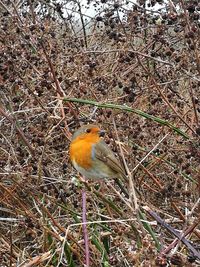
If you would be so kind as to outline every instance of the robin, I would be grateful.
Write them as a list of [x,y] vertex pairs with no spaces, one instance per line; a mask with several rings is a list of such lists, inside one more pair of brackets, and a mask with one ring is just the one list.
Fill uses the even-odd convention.
[[126,178],[126,174],[124,169],[115,156],[111,149],[107,145],[102,138],[105,134],[104,130],[103,132],[97,125],[88,124],[90,125],[85,125],[79,128],[73,135],[69,150],[70,152],[70,158],[74,167],[80,174],[89,179],[99,179],[114,178],[118,179],[122,178]]

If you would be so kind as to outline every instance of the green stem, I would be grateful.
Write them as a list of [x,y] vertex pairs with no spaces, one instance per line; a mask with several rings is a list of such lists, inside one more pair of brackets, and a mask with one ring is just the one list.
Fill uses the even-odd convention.
[[120,105],[108,103],[100,103],[95,101],[83,99],[73,98],[63,98],[63,101],[70,102],[82,103],[83,104],[95,106],[101,108],[107,108],[120,110],[134,113],[138,115],[154,121],[160,124],[164,125],[168,127],[180,135],[187,139],[189,139],[189,136],[184,132],[180,129],[169,122],[158,117],[153,116],[140,110],[131,108],[129,106],[125,105]]

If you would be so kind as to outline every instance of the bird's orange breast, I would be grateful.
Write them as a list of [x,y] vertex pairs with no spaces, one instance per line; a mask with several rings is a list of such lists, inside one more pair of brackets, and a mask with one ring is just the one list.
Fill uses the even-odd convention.
[[74,140],[71,142],[69,151],[70,153],[70,158],[73,164],[75,164],[85,169],[88,169],[92,167],[92,153],[93,145],[95,145],[101,139],[97,136],[89,136],[84,138],[78,137]]

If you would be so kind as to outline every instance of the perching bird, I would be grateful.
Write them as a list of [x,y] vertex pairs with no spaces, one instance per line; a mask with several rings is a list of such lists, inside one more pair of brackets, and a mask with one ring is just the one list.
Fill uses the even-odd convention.
[[72,140],[70,146],[70,158],[75,169],[82,175],[86,178],[91,179],[107,179],[111,178],[116,179],[126,178],[126,174],[124,169],[117,159],[112,151],[102,138],[104,134],[97,125],[88,124],[81,127],[73,134]]

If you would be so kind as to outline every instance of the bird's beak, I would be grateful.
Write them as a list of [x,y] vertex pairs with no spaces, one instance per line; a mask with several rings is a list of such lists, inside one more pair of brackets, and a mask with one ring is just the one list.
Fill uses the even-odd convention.
[[106,136],[105,135],[105,131],[101,130],[99,132],[99,136],[102,137]]

